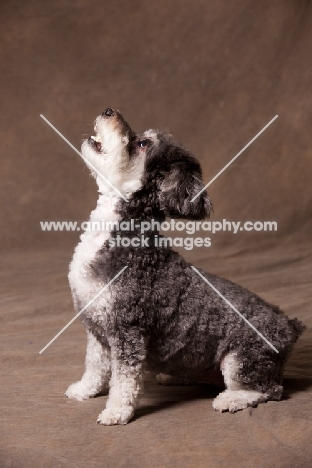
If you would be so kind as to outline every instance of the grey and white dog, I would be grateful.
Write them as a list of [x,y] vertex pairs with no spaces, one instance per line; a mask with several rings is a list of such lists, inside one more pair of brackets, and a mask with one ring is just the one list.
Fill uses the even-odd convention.
[[[81,380],[69,386],[65,394],[69,398],[83,400],[92,397],[105,390],[110,390],[106,406],[98,418],[98,423],[106,425],[125,424],[132,418],[143,388],[143,370],[146,366],[158,375],[158,381],[166,384],[193,381],[215,369],[221,369],[226,389],[213,400],[214,410],[234,412],[270,400],[280,400],[282,393],[282,376],[285,363],[304,327],[297,319],[288,319],[280,309],[238,285],[200,270],[201,274],[243,314],[277,349],[277,353],[214,292],[180,255],[169,247],[156,247],[154,240],[159,233],[155,227],[144,234],[148,237],[148,245],[123,247],[118,245],[117,239],[140,237],[140,221],[163,221],[165,217],[200,220],[210,215],[211,203],[205,190],[191,203],[192,198],[204,187],[201,168],[197,160],[167,133],[148,129],[142,136],[137,136],[118,111],[109,108],[95,120],[95,135],[82,143],[82,152],[86,159],[118,189],[129,201],[124,200],[93,170],[99,189],[98,204],[90,216],[90,221],[124,221],[135,220],[136,229],[127,231],[118,229],[117,224],[106,230],[83,232],[70,265],[69,279],[76,311],[93,301],[81,315],[87,334],[86,368]],[[94,298],[125,265],[126,270],[101,294]]]

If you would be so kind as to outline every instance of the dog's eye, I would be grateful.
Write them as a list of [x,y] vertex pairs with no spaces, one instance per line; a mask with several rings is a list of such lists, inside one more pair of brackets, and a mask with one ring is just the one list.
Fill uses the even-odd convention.
[[144,140],[139,140],[138,145],[139,147],[143,148],[147,147],[150,143],[150,140],[146,139],[142,139]]

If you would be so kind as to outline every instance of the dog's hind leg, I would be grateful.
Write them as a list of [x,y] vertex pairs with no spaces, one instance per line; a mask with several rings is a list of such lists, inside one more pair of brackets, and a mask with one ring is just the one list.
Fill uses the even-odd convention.
[[70,385],[65,393],[66,397],[81,401],[93,397],[102,391],[108,388],[108,384],[110,375],[110,360],[109,351],[92,333],[87,330],[87,348],[85,366],[85,371],[80,381],[77,382]]
[[213,401],[213,408],[217,411],[223,412],[226,411],[233,413],[251,406],[256,406],[256,405],[273,399],[278,400],[281,396],[283,388],[280,386],[276,385],[266,392],[262,392],[249,388],[241,383],[240,378],[240,365],[236,353],[228,353],[223,359],[221,363],[221,369],[226,386],[226,390],[219,394]]

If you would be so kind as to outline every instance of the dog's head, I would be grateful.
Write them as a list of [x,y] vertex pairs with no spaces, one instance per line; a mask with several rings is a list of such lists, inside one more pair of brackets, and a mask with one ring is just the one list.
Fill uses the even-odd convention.
[[133,150],[133,142],[136,136],[130,126],[125,120],[119,111],[108,107],[103,113],[96,118],[94,127],[95,135],[82,142],[82,154],[89,165],[92,174],[95,178],[98,184],[100,191],[104,193],[110,192],[114,193],[113,188],[104,180],[106,179],[117,189],[124,195],[128,195],[140,188],[143,175],[145,158],[145,154],[138,154],[136,158],[131,157]]
[[199,163],[190,152],[181,146],[169,133],[152,130],[147,130],[143,135],[139,136],[132,142],[131,149],[132,158],[145,158],[145,169],[140,192],[154,192],[149,194],[148,199],[153,201],[157,204],[157,208],[166,216],[173,218],[180,218],[198,220],[209,216],[212,206],[206,190],[204,190],[204,184],[202,180],[202,171]]
[[95,135],[84,141],[82,145],[82,154],[95,170],[91,168],[91,172],[96,179],[101,193],[113,190],[101,177],[101,173],[116,188],[130,200],[122,209],[134,217],[140,217],[144,214],[165,217],[191,219],[202,219],[209,215],[212,205],[203,184],[200,163],[168,133],[154,130],[149,130],[141,135],[136,135],[119,111],[108,108],[95,121]]

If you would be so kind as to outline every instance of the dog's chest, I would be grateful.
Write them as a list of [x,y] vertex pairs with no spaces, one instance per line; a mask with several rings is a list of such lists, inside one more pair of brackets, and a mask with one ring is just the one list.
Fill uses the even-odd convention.
[[75,250],[69,269],[69,274],[68,276],[75,306],[78,312],[91,301],[92,302],[83,314],[83,318],[91,320],[99,325],[105,325],[102,323],[111,305],[111,287],[104,291],[94,300],[95,296],[106,286],[104,280],[94,275],[91,266],[95,260],[100,250],[110,235],[110,229],[105,229],[108,222],[118,221],[114,210],[115,204],[115,199],[109,198],[102,195],[99,199],[96,209],[91,213],[89,221],[88,230],[81,235],[80,241]]

